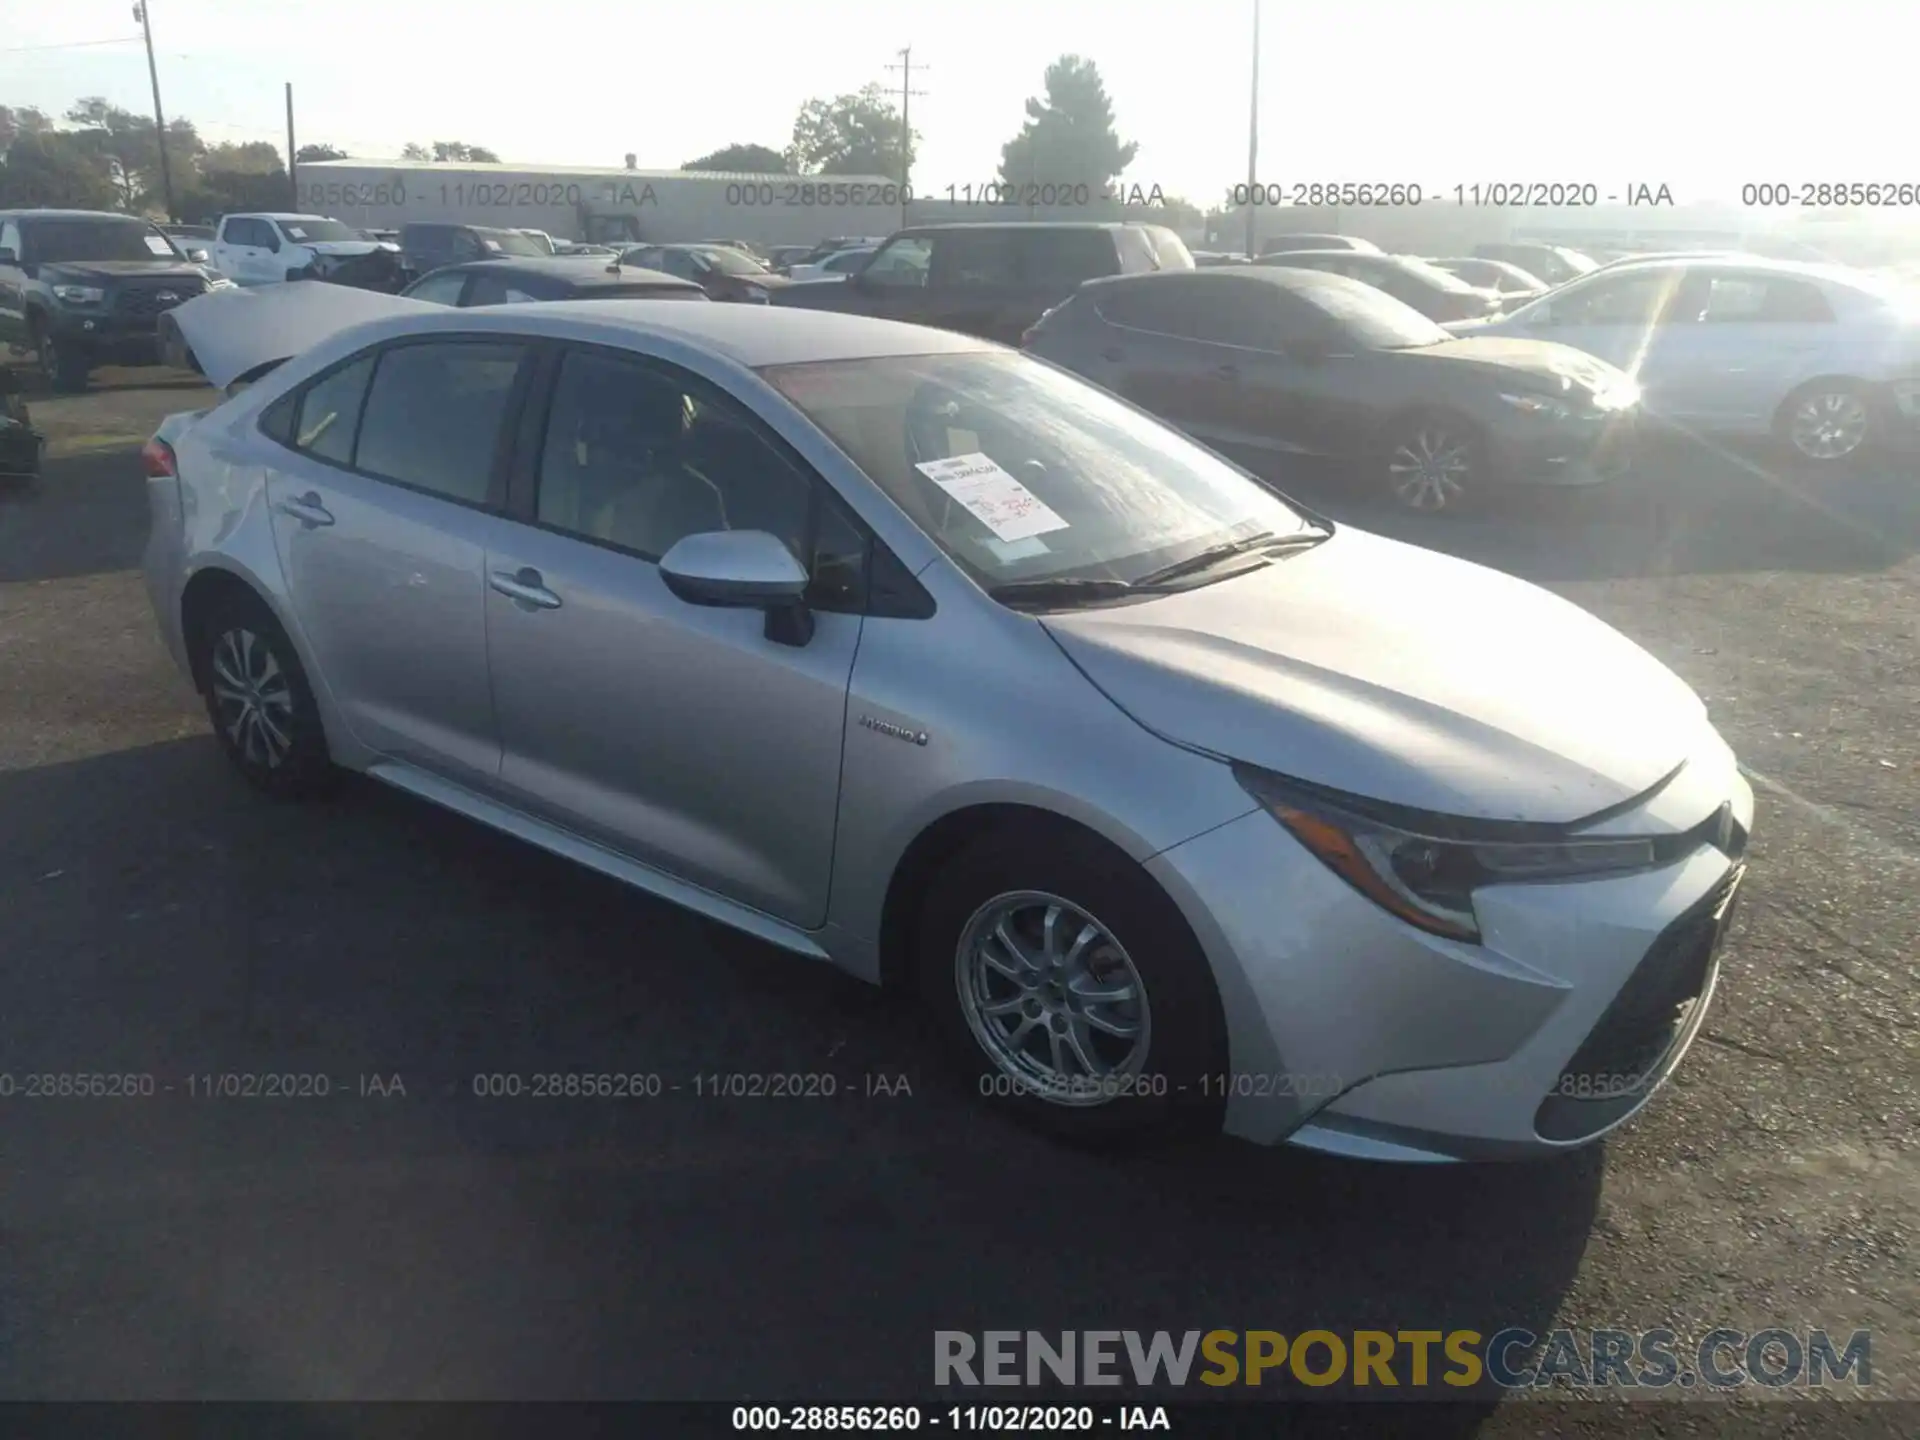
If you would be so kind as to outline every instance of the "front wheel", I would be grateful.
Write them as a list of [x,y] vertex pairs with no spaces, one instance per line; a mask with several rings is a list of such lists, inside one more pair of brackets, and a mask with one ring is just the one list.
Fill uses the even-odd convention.
[[38,332],[36,343],[38,363],[50,387],[58,393],[77,393],[85,390],[91,368],[85,355],[69,342],[59,338],[50,329],[43,327]]
[[1460,513],[1481,499],[1487,480],[1485,458],[1478,438],[1466,424],[1445,416],[1427,415],[1405,422],[1390,445],[1384,467],[1388,495],[1399,508],[1424,513]]
[[1129,858],[1083,841],[997,832],[969,846],[942,869],[925,899],[918,942],[920,988],[954,1055],[982,1098],[1029,1124],[1065,1138],[1090,1142],[1158,1138],[1182,1131],[1218,1129],[1223,1107],[1207,1077],[1225,1071],[1225,1030],[1219,997],[1207,959],[1171,901]]
[[1873,437],[1874,401],[1864,386],[1846,379],[1814,382],[1796,392],[1783,404],[1776,423],[1781,437],[1802,458],[1821,464],[1832,464],[1849,459],[1865,449]]

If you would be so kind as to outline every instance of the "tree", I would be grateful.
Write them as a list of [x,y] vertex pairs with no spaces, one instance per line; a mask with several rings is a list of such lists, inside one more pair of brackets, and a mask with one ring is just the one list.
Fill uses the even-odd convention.
[[683,164],[682,171],[725,172],[760,174],[787,174],[787,159],[781,152],[763,145],[748,143],[735,143]]
[[1099,194],[1126,169],[1139,149],[1135,142],[1121,142],[1115,130],[1112,106],[1094,63],[1081,57],[1066,54],[1049,66],[1045,75],[1046,98],[1026,101],[1026,120],[1020,132],[1003,147],[1000,178],[1006,185],[1085,185]]
[[803,106],[796,119],[786,158],[793,173],[898,177],[910,168],[917,136],[909,133],[880,85],[872,84],[855,94],[844,94],[829,100],[815,98]]
[[105,210],[113,207],[119,195],[106,162],[96,150],[72,134],[49,130],[41,131],[22,128],[15,134],[0,165],[0,207],[51,207]]
[[53,122],[45,113],[34,107],[11,107],[0,104],[0,156],[4,154],[18,136],[44,134],[53,130]]
[[402,148],[401,159],[447,163],[501,163],[499,155],[487,148],[458,141],[435,141],[428,147],[417,142],[410,142]]
[[[153,120],[109,103],[102,97],[88,97],[77,102],[66,114],[66,119],[78,127],[75,137],[106,161],[120,208],[133,211],[153,203],[162,197],[162,179]],[[177,185],[192,174],[193,162],[204,147],[191,121],[178,117],[168,123],[166,153]]]
[[269,142],[256,141],[241,143],[221,142],[207,148],[200,157],[198,168],[202,174],[217,172],[254,175],[279,173],[284,179],[285,171],[277,146]]
[[347,153],[329,144],[323,143],[309,143],[299,147],[296,153],[296,161],[300,164],[347,159],[351,158]]

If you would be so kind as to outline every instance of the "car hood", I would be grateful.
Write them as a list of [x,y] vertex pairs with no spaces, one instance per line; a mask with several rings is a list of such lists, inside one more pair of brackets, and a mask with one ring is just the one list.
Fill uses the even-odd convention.
[[297,281],[263,286],[215,290],[189,301],[168,312],[210,384],[223,390],[236,379],[264,365],[293,357],[352,325],[396,314],[444,314],[444,307],[394,295],[314,281]]
[[1361,797],[1466,818],[1569,824],[1652,789],[1697,749],[1707,712],[1695,693],[1653,657],[1595,617],[1543,589],[1490,569],[1344,527],[1332,539],[1243,576],[1135,604],[1045,616],[1042,624],[1090,681],[1143,726],[1176,743]]
[[[1534,339],[1480,333],[1477,325],[1473,333],[1458,333],[1457,338],[1403,353],[1416,358],[1472,363],[1485,368],[1522,373],[1556,391],[1578,386],[1599,393],[1629,380],[1625,373],[1606,361],[1570,346]],[[1448,331],[1464,332],[1464,326],[1448,325]]]
[[153,260],[99,261],[47,261],[42,266],[43,277],[50,271],[57,276],[80,280],[109,281],[126,277],[157,278],[206,279],[206,272],[200,265],[184,260],[170,260],[157,257]]

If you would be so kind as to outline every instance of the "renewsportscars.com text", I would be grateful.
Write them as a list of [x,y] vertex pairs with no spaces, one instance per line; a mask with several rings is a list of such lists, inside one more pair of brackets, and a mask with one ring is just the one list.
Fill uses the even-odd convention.
[[1689,1341],[1672,1330],[1558,1329],[1542,1334],[1516,1327],[1486,1335],[1470,1330],[1246,1331],[935,1332],[935,1383],[941,1387],[1096,1386],[1333,1386],[1465,1389],[1489,1383],[1504,1389],[1571,1386],[1619,1389],[1870,1386],[1872,1332],[1858,1330],[1839,1339],[1822,1330],[1717,1328]]

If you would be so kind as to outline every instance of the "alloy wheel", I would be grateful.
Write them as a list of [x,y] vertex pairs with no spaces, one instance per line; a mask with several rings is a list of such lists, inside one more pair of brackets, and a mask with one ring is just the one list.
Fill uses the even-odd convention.
[[1811,392],[1796,403],[1789,420],[1789,438],[1795,449],[1808,458],[1823,461],[1842,459],[1859,449],[1866,439],[1870,417],[1868,406],[1862,395],[1850,390]]
[[1151,1044],[1151,1018],[1145,985],[1132,959],[1107,928],[1085,910],[1060,897],[1034,890],[1002,894],[981,905],[964,927],[956,949],[955,974],[962,1010],[975,1038],[999,1072],[1047,1100],[1067,1106],[1097,1106],[1120,1093],[1115,1081],[1141,1072]]
[[1472,465],[1467,443],[1438,425],[1428,424],[1421,427],[1394,449],[1388,463],[1388,473],[1395,497],[1402,505],[1415,510],[1440,510],[1459,503],[1466,491]]
[[273,770],[282,766],[292,746],[294,702],[291,686],[269,643],[253,630],[237,627],[223,632],[216,642],[211,664],[213,697],[219,728],[236,752],[248,763]]

